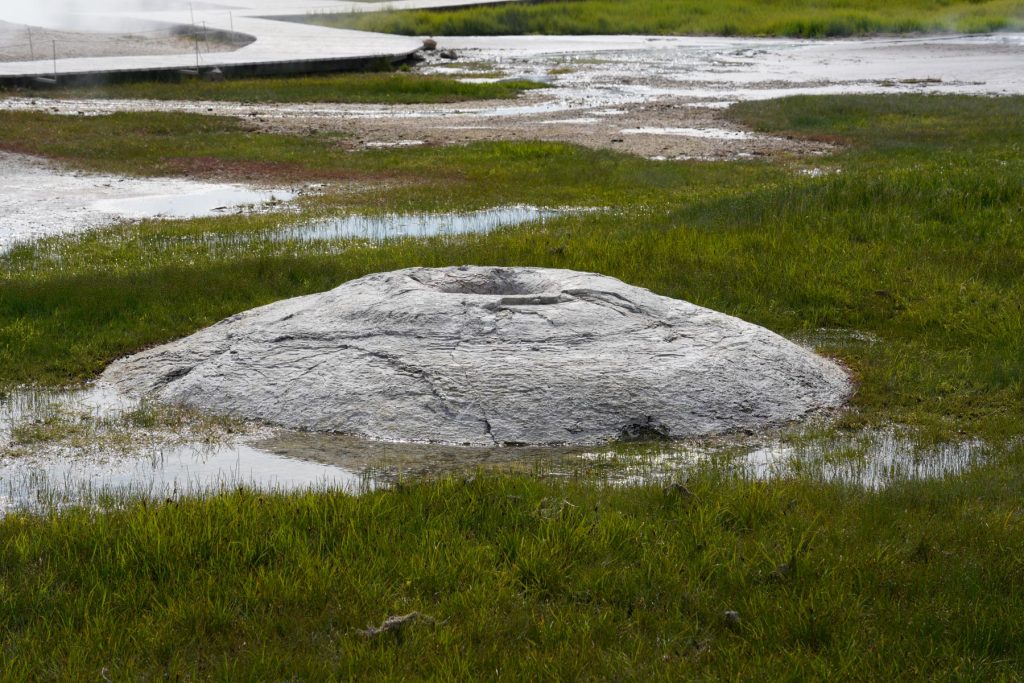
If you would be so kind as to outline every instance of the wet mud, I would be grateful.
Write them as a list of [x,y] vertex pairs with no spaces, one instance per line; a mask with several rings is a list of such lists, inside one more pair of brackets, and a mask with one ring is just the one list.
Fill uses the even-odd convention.
[[616,150],[656,159],[724,159],[821,155],[836,149],[826,142],[755,134],[728,120],[722,112],[733,102],[801,94],[884,93],[938,93],[1004,95],[1024,93],[1024,34],[996,34],[983,36],[936,36],[817,41],[803,40],[612,36],[519,36],[478,38],[438,38],[439,45],[455,50],[459,58],[454,61],[431,55],[416,70],[473,81],[524,79],[542,82],[551,87],[525,92],[515,100],[432,105],[247,104],[242,103],[0,99],[0,109],[34,109],[69,115],[92,115],[120,111],[180,111],[234,116],[245,119],[257,130],[303,134],[313,131],[344,131],[349,149],[458,144],[481,140],[548,140]]
[[[0,515],[19,510],[40,511],[75,505],[99,505],[140,498],[162,500],[213,494],[242,487],[260,491],[333,490],[358,493],[416,478],[475,475],[481,472],[518,472],[549,478],[591,477],[621,486],[663,485],[709,468],[729,476],[757,479],[801,477],[877,490],[903,481],[960,475],[990,458],[992,448],[978,440],[921,445],[910,430],[892,426],[849,433],[815,432],[815,425],[756,436],[741,435],[648,444],[614,444],[597,447],[472,447],[366,440],[344,435],[273,429],[257,424],[240,424],[229,430],[199,427],[177,430],[123,424],[127,416],[140,408],[140,401],[101,384],[80,390],[52,392],[24,389],[0,399]],[[19,429],[53,422],[57,416],[76,429],[90,429],[89,439],[76,439],[65,434],[24,447],[18,445]],[[113,440],[103,430],[130,436]]]

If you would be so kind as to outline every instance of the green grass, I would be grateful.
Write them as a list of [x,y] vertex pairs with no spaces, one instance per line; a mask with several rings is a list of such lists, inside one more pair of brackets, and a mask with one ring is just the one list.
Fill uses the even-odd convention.
[[[263,216],[146,223],[20,246],[0,260],[0,385],[53,385],[93,377],[113,357],[189,333],[231,313],[289,296],[326,289],[365,273],[414,265],[521,264],[594,270],[745,318],[796,338],[819,338],[819,349],[848,363],[859,381],[854,408],[838,429],[903,423],[917,441],[979,437],[993,445],[988,463],[946,480],[897,483],[879,492],[798,478],[759,484],[698,468],[687,482],[691,497],[657,485],[617,488],[584,476],[557,481],[541,476],[490,475],[409,483],[356,497],[335,493],[272,495],[241,492],[171,503],[111,500],[102,508],[0,519],[0,678],[11,680],[143,679],[314,680],[349,678],[568,679],[1017,680],[1024,665],[1021,582],[1024,571],[1024,444],[1024,98],[867,96],[796,98],[734,106],[729,115],[758,130],[843,141],[848,149],[834,157],[771,163],[663,163],[553,143],[483,143],[460,147],[344,153],[327,136],[256,136],[235,120],[168,114],[65,118],[33,113],[0,113],[0,147],[44,154],[84,168],[130,173],[175,173],[216,162],[223,168],[261,167],[283,175],[342,181],[341,189],[305,203],[300,217]],[[486,235],[383,242],[275,242],[261,237],[284,223],[330,212],[465,209],[520,202],[609,208]],[[438,620],[369,640],[356,631],[416,610]],[[27,447],[66,426],[43,424],[21,435]],[[813,179],[797,172],[813,164],[840,171]],[[739,611],[739,627],[726,624],[725,610]]]
[[285,169],[292,175],[367,181],[367,189],[312,202],[308,215],[334,210],[452,210],[516,203],[611,207],[613,212],[581,214],[527,229],[472,236],[389,242],[295,243],[233,237],[297,218],[260,217],[156,223],[23,246],[5,257],[0,289],[0,382],[61,384],[93,377],[114,357],[191,332],[229,314],[284,297],[328,289],[363,274],[415,265],[488,264],[555,266],[595,271],[752,320],[786,335],[803,335],[825,327],[871,332],[881,343],[852,339],[823,343],[822,350],[847,362],[860,380],[854,420],[911,422],[954,434],[958,430],[1013,434],[1024,415],[1024,295],[1021,221],[1024,129],[1020,98],[847,97],[801,98],[738,106],[733,115],[759,128],[849,140],[854,147],[833,161],[843,172],[820,178],[799,178],[791,167],[762,164],[668,164],[550,143],[488,143],[449,148],[343,153],[319,137],[253,135],[232,120],[170,114],[67,118],[28,113],[4,113],[0,143],[107,171],[162,173],[210,165]]
[[71,406],[45,391],[23,390],[20,397],[32,398],[15,419],[4,418],[10,430],[8,443],[0,444],[0,458],[14,458],[39,455],[52,446],[48,456],[73,454],[77,457],[137,457],[139,453],[181,444],[216,443],[245,428],[245,424],[224,417],[204,415],[180,406],[167,406],[143,399],[136,406],[114,415],[97,414],[95,410]]
[[[692,679],[1015,680],[1024,661],[1021,580],[1024,533],[1020,448],[1001,466],[945,484],[908,483],[877,494],[798,482],[752,483],[699,474],[687,482],[692,498],[655,486],[613,489],[586,480],[554,483],[527,477],[456,478],[353,497],[341,494],[265,495],[242,491],[202,501],[131,506],[99,514],[81,509],[50,516],[15,515],[0,521],[0,675],[6,680],[140,680],[326,680],[357,678],[469,680],[684,680]],[[371,640],[357,631],[414,610],[437,619]],[[726,610],[740,613],[738,628],[725,624]]]
[[276,78],[253,78],[215,82],[186,78],[179,82],[143,82],[30,90],[10,89],[0,90],[0,95],[24,95],[30,92],[31,96],[59,98],[78,97],[120,99],[190,100],[256,103],[370,103],[393,104],[430,104],[473,100],[514,98],[525,90],[546,87],[541,84],[525,81],[505,81],[490,83],[464,83],[452,78],[420,75],[402,72],[386,72]]
[[534,3],[512,3],[491,7],[477,7],[452,10],[310,15],[306,21],[329,26],[414,35],[613,34],[788,36],[814,38],[890,33],[959,31],[964,32],[986,32],[1000,30],[1020,30],[1024,25],[1024,5],[1017,0],[807,0],[727,0],[711,3],[701,0],[560,0]]

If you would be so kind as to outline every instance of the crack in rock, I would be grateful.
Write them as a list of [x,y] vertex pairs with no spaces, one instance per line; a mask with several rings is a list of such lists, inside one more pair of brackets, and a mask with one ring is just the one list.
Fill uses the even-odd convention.
[[102,379],[166,402],[298,428],[341,432],[386,440],[432,441],[470,445],[598,443],[619,439],[678,438],[763,429],[844,405],[853,388],[840,366],[751,323],[595,274],[553,269],[462,266],[450,268],[417,268],[365,276],[323,293],[289,299],[238,314],[183,339],[114,362]]

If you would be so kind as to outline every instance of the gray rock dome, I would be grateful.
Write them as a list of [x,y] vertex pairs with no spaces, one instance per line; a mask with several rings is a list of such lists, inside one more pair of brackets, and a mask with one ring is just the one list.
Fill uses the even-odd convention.
[[375,439],[441,442],[472,445],[598,443],[619,438],[686,437],[768,427],[843,404],[852,389],[841,367],[767,330],[732,317],[595,274],[540,268],[453,267],[436,269],[414,268],[366,276],[322,293],[285,300],[238,314],[185,338],[114,362],[101,378],[124,389],[204,410],[296,428],[347,433]]

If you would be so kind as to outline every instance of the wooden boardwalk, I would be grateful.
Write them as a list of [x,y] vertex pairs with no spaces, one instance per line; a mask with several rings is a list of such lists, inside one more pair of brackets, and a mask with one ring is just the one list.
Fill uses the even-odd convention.
[[180,2],[181,9],[170,11],[127,11],[102,15],[110,18],[112,25],[125,21],[154,28],[195,27],[199,30],[244,34],[255,40],[234,51],[206,53],[198,51],[172,55],[78,58],[61,59],[58,49],[55,57],[32,61],[0,62],[0,84],[12,84],[56,77],[59,82],[132,80],[172,75],[184,70],[205,72],[218,68],[227,76],[284,75],[358,69],[376,61],[400,62],[421,47],[421,39],[411,37],[328,28],[285,20],[310,14],[458,6],[492,3],[496,0],[404,0],[386,3],[358,2],[332,2],[328,0],[219,0],[216,9],[192,8],[188,2]]

